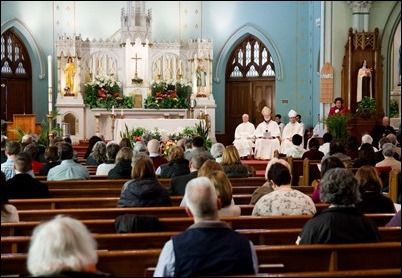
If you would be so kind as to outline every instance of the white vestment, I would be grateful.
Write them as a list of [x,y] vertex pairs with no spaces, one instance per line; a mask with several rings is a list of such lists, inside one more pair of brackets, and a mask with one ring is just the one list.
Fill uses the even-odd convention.
[[240,157],[244,157],[253,154],[253,150],[254,144],[253,140],[254,138],[255,128],[254,124],[253,124],[249,122],[245,122],[247,123],[242,123],[237,126],[235,130],[235,139],[232,144],[236,147],[239,152]]
[[[254,157],[257,159],[270,159],[274,157],[274,152],[280,149],[280,141],[279,143],[280,130],[277,122],[271,120],[267,123],[264,121],[257,126],[255,133],[256,138],[255,145],[255,152]],[[263,138],[265,132],[271,132],[271,137],[276,137],[269,139]]]
[[293,135],[298,134],[303,137],[303,126],[299,123],[297,122],[293,123],[289,122],[285,127],[282,134],[282,139],[280,151],[281,153],[285,154],[287,150],[288,149],[293,146],[292,139]]

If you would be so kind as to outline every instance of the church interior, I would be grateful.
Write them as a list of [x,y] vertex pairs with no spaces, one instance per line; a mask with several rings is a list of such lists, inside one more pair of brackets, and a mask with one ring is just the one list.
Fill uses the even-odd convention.
[[170,276],[257,277],[401,277],[401,163],[401,1],[1,1],[1,174],[2,200],[1,277],[41,276],[66,277],[165,277]]

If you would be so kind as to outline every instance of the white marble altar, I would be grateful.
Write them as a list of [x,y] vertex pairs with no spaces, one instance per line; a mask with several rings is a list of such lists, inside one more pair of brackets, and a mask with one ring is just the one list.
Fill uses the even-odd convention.
[[146,119],[115,119],[114,141],[118,142],[122,139],[121,134],[126,131],[126,126],[130,130],[141,127],[149,131],[154,131],[156,127],[163,137],[173,133],[181,133],[184,128],[188,127],[192,128],[202,120],[196,119]]
[[[105,39],[82,40],[81,35],[71,34],[58,35],[56,42],[57,70],[57,100],[55,106],[58,110],[57,123],[61,125],[68,119],[74,133],[70,135],[74,143],[86,138],[96,133],[102,133],[106,139],[112,140],[113,135],[111,131],[112,121],[110,116],[111,112],[104,109],[91,109],[84,104],[83,97],[86,83],[95,80],[95,76],[111,76],[122,84],[121,88],[123,96],[131,96],[142,95],[142,108],[145,99],[150,93],[150,87],[154,80],[176,80],[182,78],[192,83],[192,98],[196,99],[197,104],[191,117],[189,109],[178,112],[173,109],[153,111],[149,109],[138,108],[132,109],[124,109],[123,113],[126,118],[167,118],[197,118],[201,110],[207,113],[211,121],[210,139],[215,142],[215,110],[216,106],[212,90],[213,62],[213,44],[211,39],[193,39],[170,42],[155,41],[152,37],[152,13],[146,9],[146,1],[127,1],[120,15],[121,28]],[[72,57],[76,70],[74,77],[74,85],[71,89],[71,94],[65,94],[64,89],[66,85],[64,69],[67,63],[68,57]],[[202,91],[206,97],[197,97],[197,70],[201,64],[205,73],[205,86]],[[121,109],[117,109],[115,113],[118,118]]]

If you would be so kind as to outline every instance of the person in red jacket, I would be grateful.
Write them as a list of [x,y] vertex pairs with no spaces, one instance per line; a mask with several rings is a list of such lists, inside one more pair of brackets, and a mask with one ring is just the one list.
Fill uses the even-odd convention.
[[349,111],[346,106],[345,108],[344,105],[343,107],[344,101],[341,97],[336,97],[334,101],[335,106],[331,107],[329,111],[328,117],[329,117],[338,113],[340,113],[345,114],[349,112]]

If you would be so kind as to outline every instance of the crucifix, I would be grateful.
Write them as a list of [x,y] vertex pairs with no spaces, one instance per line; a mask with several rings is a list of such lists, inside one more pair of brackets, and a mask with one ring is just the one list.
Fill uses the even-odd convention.
[[142,59],[143,58],[139,58],[137,55],[137,54],[136,52],[135,57],[130,58],[135,60],[135,74],[134,78],[136,79],[138,78],[138,74],[137,70],[138,60]]

